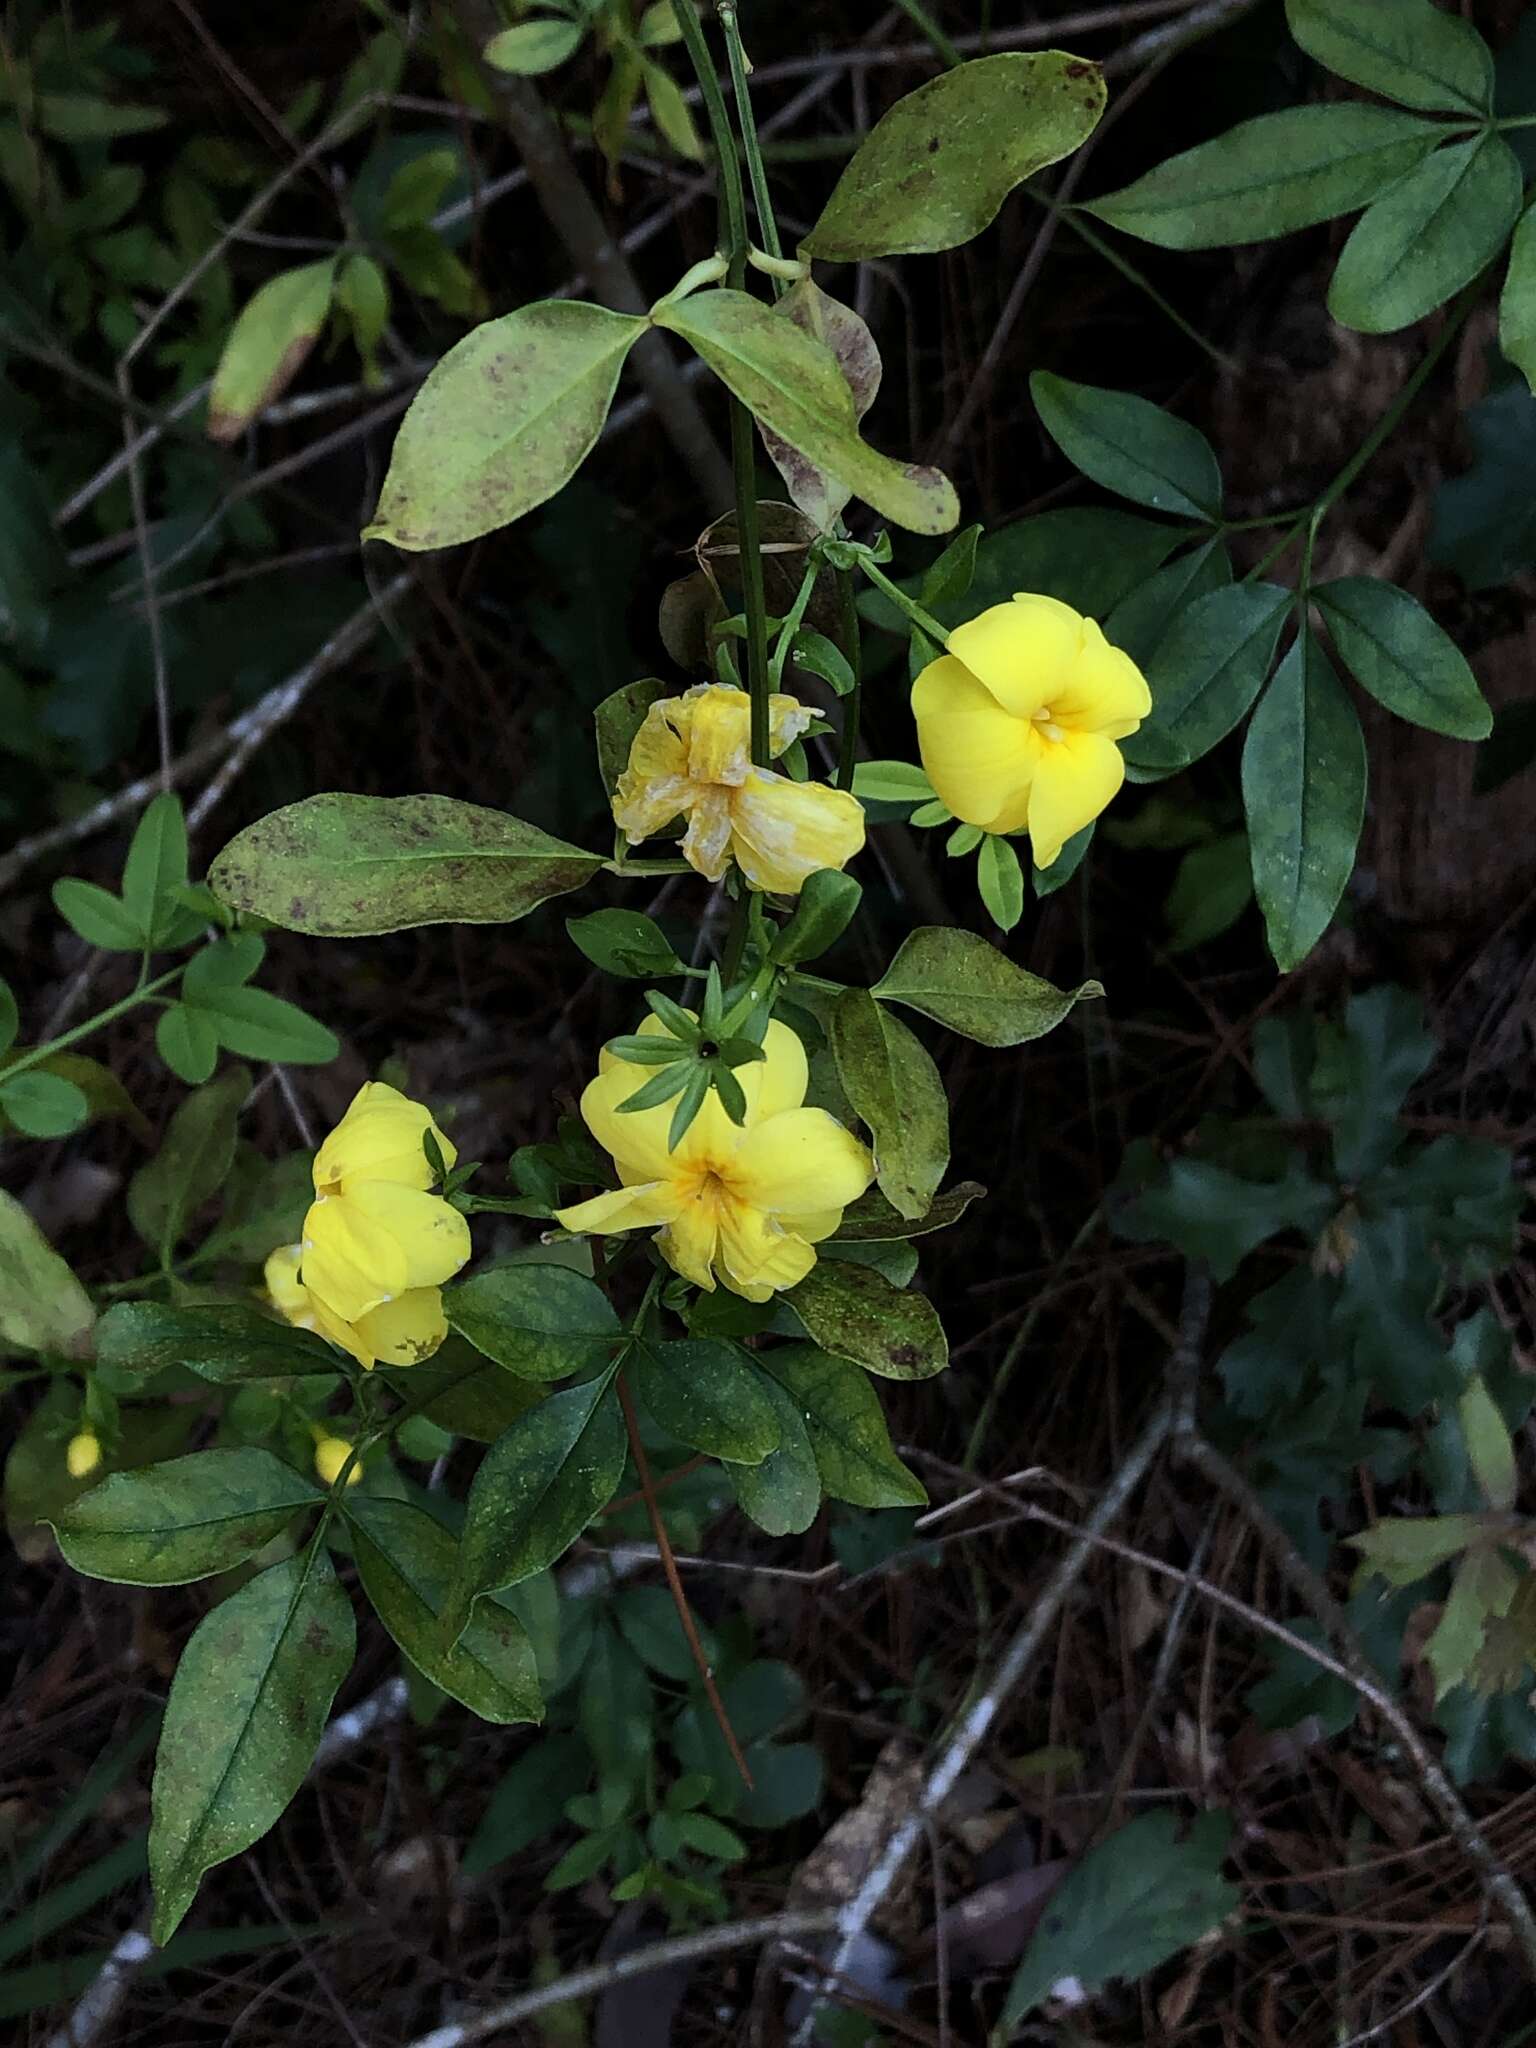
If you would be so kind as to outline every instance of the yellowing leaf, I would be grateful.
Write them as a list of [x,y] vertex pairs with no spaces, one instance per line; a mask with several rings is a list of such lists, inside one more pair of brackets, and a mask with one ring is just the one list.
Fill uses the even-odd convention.
[[262,410],[284,390],[297,373],[322,330],[330,305],[337,259],[329,258],[282,273],[262,286],[237,317],[218,364],[210,397],[207,430],[210,438],[223,444],[236,440]]

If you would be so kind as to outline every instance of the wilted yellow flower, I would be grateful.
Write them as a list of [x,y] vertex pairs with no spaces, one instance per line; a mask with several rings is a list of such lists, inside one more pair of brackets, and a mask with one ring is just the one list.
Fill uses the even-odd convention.
[[1029,829],[1035,867],[1046,868],[1058,858],[1065,842],[1102,813],[1123,783],[1124,763],[1116,741],[1132,735],[1151,710],[1151,694],[1138,668],[1124,652],[1108,644],[1098,624],[1052,597],[1021,593],[950,632],[947,652],[923,668],[912,689],[923,767],[940,799],[957,818],[997,834]]
[[348,1322],[333,1314],[299,1277],[306,1258],[301,1244],[277,1248],[265,1262],[264,1279],[271,1302],[292,1325],[320,1334],[352,1355],[366,1369],[380,1362],[395,1366],[411,1365],[433,1355],[448,1335],[439,1287],[414,1288]]
[[86,1478],[102,1464],[102,1447],[95,1433],[84,1431],[73,1435],[66,1446],[65,1459],[68,1475],[75,1480]]
[[[625,1114],[618,1106],[656,1072],[602,1053],[599,1073],[582,1094],[581,1113],[589,1129],[613,1158],[624,1186],[555,1213],[557,1221],[570,1231],[605,1234],[660,1227],[657,1244],[669,1264],[689,1281],[712,1292],[718,1279],[737,1294],[758,1302],[802,1280],[816,1262],[815,1244],[836,1232],[844,1207],[863,1193],[875,1174],[870,1152],[826,1111],[802,1106],[808,1079],[805,1050],[794,1031],[775,1020],[768,1025],[764,1060],[734,1069],[747,1103],[744,1125],[734,1125],[712,1091],[674,1150],[667,1149],[672,1103]],[[663,1028],[651,1017],[640,1028],[645,1034]]]
[[[314,1466],[319,1479],[328,1487],[334,1485],[352,1453],[353,1447],[348,1440],[333,1436],[323,1436],[317,1440],[314,1455]],[[353,1463],[347,1479],[348,1487],[357,1483],[362,1479],[362,1460]]]
[[[628,764],[614,791],[613,815],[632,845],[647,839],[681,816],[688,820],[681,851],[690,864],[712,882],[721,880],[732,857],[755,888],[796,895],[809,875],[821,869],[841,869],[864,845],[864,809],[851,794],[753,766],[750,759],[750,698],[744,690],[704,684],[651,706],[632,744]],[[775,759],[811,724],[815,714],[787,694],[770,697],[770,752]]]

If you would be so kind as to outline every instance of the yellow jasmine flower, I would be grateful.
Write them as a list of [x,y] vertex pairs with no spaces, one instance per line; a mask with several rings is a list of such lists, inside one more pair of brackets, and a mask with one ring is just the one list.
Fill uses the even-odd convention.
[[290,1324],[317,1333],[349,1353],[367,1369],[378,1363],[404,1367],[431,1357],[448,1335],[439,1287],[412,1289],[348,1322],[332,1313],[321,1299],[306,1286],[300,1276],[306,1258],[301,1244],[276,1249],[265,1262],[264,1277],[269,1299]]
[[947,652],[923,668],[912,689],[923,766],[940,800],[958,819],[1002,835],[1028,828],[1036,868],[1050,867],[1071,837],[1102,813],[1122,785],[1125,767],[1116,741],[1131,736],[1151,710],[1151,694],[1138,668],[1124,652],[1108,644],[1098,624],[1052,597],[1019,593],[1009,602],[992,607],[950,633]]
[[[352,1453],[353,1447],[348,1440],[333,1436],[323,1436],[317,1440],[314,1455],[315,1472],[326,1487],[333,1486]],[[347,1480],[348,1487],[358,1483],[363,1476],[361,1458],[352,1464]]]
[[[795,1032],[772,1020],[764,1042],[765,1060],[734,1069],[747,1103],[744,1125],[734,1125],[712,1091],[674,1151],[667,1148],[673,1103],[626,1114],[618,1106],[656,1072],[602,1053],[599,1074],[584,1090],[580,1109],[587,1126],[613,1158],[624,1186],[555,1213],[557,1221],[570,1231],[607,1234],[660,1227],[656,1243],[670,1265],[692,1283],[712,1292],[717,1281],[754,1302],[798,1283],[816,1263],[815,1244],[836,1232],[844,1207],[863,1193],[875,1175],[870,1152],[826,1111],[802,1106],[808,1079],[805,1049]],[[657,1019],[647,1018],[642,1033],[662,1030]]]
[[[627,766],[612,797],[614,817],[632,845],[651,837],[680,816],[688,820],[681,853],[707,879],[719,882],[733,858],[754,888],[794,895],[813,871],[842,868],[864,845],[863,806],[850,794],[753,766],[750,759],[750,698],[744,690],[703,684],[651,706],[633,742]],[[787,695],[770,697],[770,751],[775,759],[812,723],[815,713]]]
[[72,1479],[79,1480],[89,1476],[103,1463],[102,1448],[96,1435],[88,1430],[73,1435],[66,1446],[65,1459],[67,1472]]

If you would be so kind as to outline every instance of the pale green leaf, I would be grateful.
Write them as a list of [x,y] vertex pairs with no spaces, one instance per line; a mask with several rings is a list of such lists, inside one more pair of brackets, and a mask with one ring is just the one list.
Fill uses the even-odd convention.
[[64,1556],[75,1569],[92,1577],[122,1584],[158,1586],[183,1584],[242,1566],[302,1511],[323,1501],[323,1492],[270,1451],[250,1445],[197,1451],[171,1461],[112,1474],[50,1518]]
[[784,1298],[818,1347],[882,1377],[897,1380],[925,1380],[943,1371],[949,1363],[948,1343],[936,1312],[925,1296],[897,1287],[872,1268],[823,1257]]
[[261,287],[240,313],[226,341],[215,374],[209,400],[207,432],[212,440],[226,443],[235,440],[291,382],[321,334],[329,311],[337,261],[331,257],[280,273]]
[[25,1207],[13,1196],[0,1189],[0,1338],[7,1347],[81,1358],[86,1353],[95,1316],[90,1300],[69,1266],[50,1245]]
[[1100,984],[1091,981],[1067,992],[1015,965],[1004,953],[979,936],[953,927],[922,927],[909,934],[872,993],[885,1002],[900,1002],[978,1043],[1001,1048],[1039,1038],[1059,1024],[1078,1002],[1104,995]]
[[949,1161],[948,1101],[935,1064],[915,1035],[866,991],[851,988],[838,997],[832,1009],[830,1039],[839,1081],[850,1105],[870,1130],[881,1192],[904,1219],[918,1219],[928,1213]]
[[539,76],[554,70],[567,61],[579,47],[584,35],[584,24],[550,17],[526,20],[502,31],[490,39],[483,51],[484,60],[495,69],[516,76]]

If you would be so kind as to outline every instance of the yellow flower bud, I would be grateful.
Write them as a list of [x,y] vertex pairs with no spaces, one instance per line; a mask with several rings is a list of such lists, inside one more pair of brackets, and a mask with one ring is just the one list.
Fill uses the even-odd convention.
[[1050,867],[1067,840],[1098,817],[1119,790],[1125,773],[1117,741],[1133,734],[1151,710],[1151,696],[1141,672],[1126,654],[1108,643],[1098,625],[1052,597],[1019,593],[1010,602],[991,607],[950,634],[947,652],[923,668],[913,687],[912,700],[923,766],[939,798],[957,818],[999,835],[1028,829],[1036,868]]
[[[632,744],[628,764],[613,793],[613,816],[631,844],[638,844],[681,816],[688,820],[681,853],[707,880],[720,881],[732,858],[756,889],[797,895],[809,875],[824,868],[841,869],[864,846],[864,809],[851,794],[753,766],[750,754],[750,698],[740,689],[705,684],[651,706]],[[769,701],[769,748],[775,759],[810,725],[815,714],[788,695],[774,694]]]
[[[656,1071],[603,1054],[599,1074],[582,1093],[581,1113],[590,1131],[613,1156],[623,1187],[555,1213],[557,1222],[570,1231],[606,1234],[661,1226],[656,1245],[675,1270],[703,1289],[714,1290],[717,1276],[731,1291],[757,1302],[798,1283],[816,1263],[816,1243],[836,1233],[844,1207],[864,1193],[875,1174],[869,1151],[826,1111],[802,1106],[808,1083],[806,1054],[798,1035],[777,1019],[768,1026],[763,1060],[735,1069],[746,1100],[745,1122],[737,1127],[711,1092],[674,1150],[667,1146],[673,1103],[626,1114],[619,1106]],[[639,1027],[645,1035],[663,1029],[654,1017]]]
[[84,1479],[98,1469],[102,1462],[102,1449],[98,1437],[90,1431],[81,1431],[69,1440],[65,1454],[66,1467],[70,1477],[76,1480]]
[[[334,1485],[352,1453],[353,1445],[341,1437],[325,1436],[317,1442],[314,1454],[314,1464],[317,1475],[327,1487]],[[362,1476],[362,1464],[360,1459],[353,1464],[346,1483],[350,1486],[359,1482]]]

